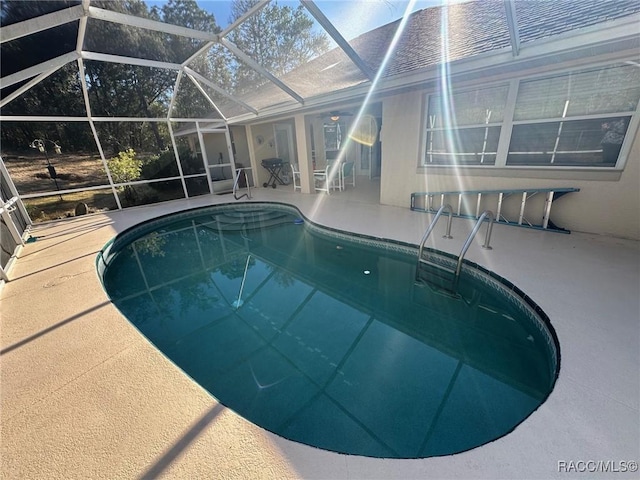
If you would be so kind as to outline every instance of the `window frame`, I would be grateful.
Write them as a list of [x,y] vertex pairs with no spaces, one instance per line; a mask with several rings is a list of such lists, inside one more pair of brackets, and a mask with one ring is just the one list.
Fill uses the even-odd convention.
[[[423,100],[420,156],[418,160],[418,173],[440,168],[444,173],[453,170],[457,172],[463,169],[470,172],[476,172],[492,170],[553,172],[564,171],[607,172],[620,172],[625,169],[633,142],[639,133],[640,125],[640,99],[634,111],[597,113],[560,118],[538,118],[534,120],[514,120],[517,99],[520,86],[523,82],[539,80],[556,76],[568,75],[591,69],[613,67],[627,63],[638,63],[635,58],[625,58],[616,60],[576,66],[569,68],[512,78],[508,80],[501,79],[494,82],[483,84],[466,85],[459,88],[451,86],[451,92],[455,94],[498,87],[508,85],[507,99],[504,108],[502,124],[498,124],[500,131],[495,163],[491,164],[468,164],[453,162],[449,164],[433,164],[428,161],[429,149],[428,151],[429,132],[440,130],[460,131],[471,126],[465,125],[455,129],[439,128],[429,128],[429,102],[432,97],[441,96],[443,92],[431,91],[423,93]],[[541,165],[508,165],[507,161],[514,126],[540,123],[567,122],[583,120],[609,119],[613,117],[628,117],[629,121],[623,142],[616,162],[614,166],[570,165],[559,165],[552,163]],[[489,123],[493,127],[496,123]]]
[[[466,124],[454,129],[449,128],[445,126],[439,127],[433,127],[429,110],[429,105],[431,97],[441,97],[443,94],[439,92],[429,92],[424,95],[423,106],[423,125],[422,132],[424,140],[422,141],[421,152],[421,162],[420,167],[424,167],[435,168],[440,167],[449,168],[453,167],[458,168],[489,168],[495,166],[498,161],[500,150],[500,143],[502,140],[502,132],[509,106],[506,100],[503,109],[503,119],[499,122],[487,122],[480,124]],[[495,152],[485,152],[484,147],[482,152],[475,152],[475,154],[481,153],[481,158],[480,163],[476,164],[456,163],[446,164],[440,163],[434,164],[427,161],[428,156],[435,154],[429,152],[428,147],[433,132],[461,131],[471,129],[486,129],[499,127],[498,143]],[[475,91],[484,90],[488,90],[503,87],[507,87],[507,101],[511,87],[510,82],[500,81],[488,85],[476,86],[469,86],[454,91],[453,94],[462,94]],[[493,156],[495,153],[495,161],[491,163],[484,163],[484,155],[489,155]],[[449,155],[454,156],[457,154],[449,153],[438,153],[434,155]],[[475,155],[472,153],[465,152],[457,155],[461,156],[470,155]]]

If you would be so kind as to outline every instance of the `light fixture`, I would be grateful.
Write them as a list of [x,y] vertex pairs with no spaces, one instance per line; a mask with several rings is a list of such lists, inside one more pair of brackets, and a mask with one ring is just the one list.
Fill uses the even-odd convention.
[[[30,148],[38,149],[40,152],[45,154],[47,165],[47,170],[51,179],[53,179],[57,190],[60,190],[57,180],[58,176],[55,168],[50,162],[49,156],[44,142],[48,142],[53,145],[54,150],[56,154],[61,154],[61,148],[58,143],[45,138],[46,139],[34,139],[29,145]],[[63,200],[62,196],[60,194],[60,200]]]
[[62,154],[61,147],[57,142],[52,141],[48,139],[34,139],[29,145],[30,148],[38,149],[42,153],[46,153],[45,142],[48,142],[52,144],[56,154]]
[[378,132],[378,125],[375,117],[369,114],[366,114],[356,119],[356,123],[349,132],[349,137],[356,142],[366,146],[371,147],[376,143]]
[[30,148],[38,149],[41,153],[45,153],[45,149],[44,144],[42,140],[36,139],[37,140],[33,140],[29,145]]

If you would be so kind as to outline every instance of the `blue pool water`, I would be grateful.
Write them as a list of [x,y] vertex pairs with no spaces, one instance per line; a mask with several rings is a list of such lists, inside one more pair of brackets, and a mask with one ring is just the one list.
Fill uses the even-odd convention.
[[[97,262],[105,289],[114,304],[157,348],[223,404],[257,425],[289,439],[332,451],[376,457],[415,458],[451,454],[471,449],[507,434],[533,412],[551,393],[559,368],[559,352],[553,331],[544,313],[514,285],[470,263],[464,267],[457,296],[415,281],[417,247],[325,229],[304,220],[296,209],[278,204],[244,204],[208,207],[156,219],[124,232],[105,248]],[[455,261],[442,254],[441,263]]]

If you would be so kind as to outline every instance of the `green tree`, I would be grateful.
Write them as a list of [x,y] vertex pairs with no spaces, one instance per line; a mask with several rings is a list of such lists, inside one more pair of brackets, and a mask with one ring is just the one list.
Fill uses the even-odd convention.
[[[136,153],[132,148],[118,153],[118,156],[107,160],[107,165],[114,183],[125,183],[134,181],[140,178],[142,170],[143,162],[136,158]],[[132,200],[134,197],[134,190],[130,185],[126,185],[121,187],[124,191],[126,200]]]
[[[85,114],[77,69],[72,65],[67,65],[27,92],[3,107],[0,112],[3,115],[81,115]],[[77,36],[77,24],[69,23],[6,42],[1,46],[0,65],[3,77],[7,76],[74,50]],[[52,138],[61,141],[66,148],[75,148],[83,145],[90,140],[81,124],[67,124],[63,129],[59,124],[24,122],[3,122],[1,127],[3,148],[25,149],[34,138]],[[53,0],[48,2],[0,1],[0,23],[3,27],[74,6],[78,1]],[[3,99],[21,86],[23,82],[1,89]],[[69,129],[69,136],[64,131],[65,127]]]
[[[86,71],[89,82],[89,92],[93,110],[96,115],[142,117],[165,117],[171,92],[177,73],[171,70],[102,62],[86,62]],[[91,51],[129,57],[134,57],[175,63],[183,60],[176,58],[171,48],[173,36],[145,29],[108,22],[92,22],[89,26],[84,48]],[[162,20],[158,10],[154,8],[149,11],[145,3],[139,0],[126,0],[117,2],[109,1],[95,2],[96,6],[152,20]],[[154,145],[159,152],[167,146],[157,123],[151,122],[149,128],[150,138],[137,138],[135,142],[129,142],[137,147]],[[127,125],[109,124],[109,137],[120,138],[127,134]],[[143,130],[138,129],[138,135]]]
[[[217,24],[214,16],[201,9],[194,0],[171,0],[161,8],[161,15],[164,22],[218,34],[222,30]],[[202,52],[190,62],[188,66],[222,88],[229,91],[232,84],[230,71],[228,67],[230,61],[229,54],[217,44]],[[183,76],[175,101],[173,115],[177,117],[204,117],[211,113],[212,107],[202,94],[187,77]],[[170,43],[170,47],[175,55],[183,61],[189,58],[207,44],[203,41],[179,37]]]
[[[88,60],[84,62],[92,114],[98,116],[162,118],[166,116],[172,94],[177,94],[174,116],[184,117],[208,115],[213,110],[190,80],[183,76],[178,93],[173,92],[177,73],[171,70]],[[275,75],[281,76],[329,48],[326,36],[313,30],[313,22],[302,7],[279,6],[275,0],[233,31],[229,38],[241,49]],[[90,19],[83,49],[94,52],[175,63],[182,63],[205,45],[204,41],[98,20]],[[72,62],[1,109],[3,115],[58,115],[80,116],[86,114],[77,64]],[[71,22],[2,44],[0,59],[4,76],[75,50],[79,22]],[[220,32],[214,16],[201,9],[195,0],[170,0],[161,7],[149,8],[142,0],[93,0],[91,6],[211,32]],[[228,50],[220,45],[214,45],[191,62],[189,66],[231,94],[253,90],[263,82],[264,78],[242,63],[235,60]],[[26,122],[7,122],[2,125],[2,142],[5,147],[23,147],[34,138],[56,138],[69,149],[95,151],[95,145],[89,129],[80,122],[46,126],[46,132],[38,124]],[[101,143],[113,149],[113,155],[129,147],[143,150],[160,152],[168,146],[166,129],[162,123],[102,122],[97,128]],[[80,0],[52,0],[47,2],[1,1],[0,19],[3,26],[80,4]],[[231,20],[237,19],[256,4],[256,0],[234,0]],[[19,84],[2,90],[2,95],[9,95]]]
[[[92,113],[97,116],[166,117],[177,73],[172,70],[86,60],[85,67]],[[89,20],[83,50],[176,63],[181,63],[203,46],[203,41],[97,20]],[[2,108],[3,115],[59,115],[80,116],[86,114],[77,66],[74,61]],[[1,57],[3,76],[13,73],[71,51],[75,49],[78,27],[76,22],[56,27],[3,44]],[[93,0],[91,6],[194,28],[219,31],[213,16],[198,7],[194,0],[172,0],[161,7],[150,8],[141,0]],[[59,129],[54,125],[47,126],[48,130],[66,130],[62,132],[44,132],[35,124],[28,122],[12,122],[2,126],[3,146],[14,148],[23,146],[35,137],[50,137],[59,139],[67,148],[95,150],[95,143],[85,124],[68,124]],[[100,141],[114,148],[114,154],[125,146],[161,151],[167,147],[167,134],[163,125],[153,122],[144,127],[126,122],[106,122],[99,129]],[[4,1],[0,4],[2,25],[7,25],[79,4],[79,0],[53,0],[45,2]],[[183,102],[185,106],[183,114],[189,116],[189,107],[201,94],[191,89]],[[2,90],[3,97],[18,88],[19,84]],[[211,111],[209,105],[201,114]],[[191,84],[186,77],[183,84]]]
[[[239,48],[271,73],[280,77],[314,57],[327,51],[329,47],[327,35],[313,31],[313,21],[302,5],[293,8],[289,6],[279,6],[276,1],[273,1],[230,33],[229,38]],[[258,73],[243,63],[238,63],[234,69],[234,83],[237,93],[245,92],[266,81]],[[230,21],[235,21],[256,4],[258,0],[233,0]]]
[[129,150],[119,152],[119,155],[106,161],[114,183],[125,183],[134,181],[140,178],[142,167],[142,161],[136,158],[136,152],[132,149],[127,149]]

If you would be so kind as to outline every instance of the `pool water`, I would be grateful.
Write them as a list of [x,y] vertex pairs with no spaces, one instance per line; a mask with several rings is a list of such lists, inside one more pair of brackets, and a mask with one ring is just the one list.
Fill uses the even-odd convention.
[[[242,204],[193,210],[157,219],[124,232],[106,247],[98,262],[104,287],[113,302],[147,339],[220,402],[253,423],[288,439],[333,451],[374,457],[415,458],[452,454],[476,447],[508,434],[542,404],[552,390],[559,368],[559,352],[553,331],[543,313],[513,285],[473,265],[465,264],[456,296],[415,279],[417,247],[358,236],[319,227],[304,219],[296,209],[276,204]],[[443,262],[456,260],[442,256]]]

